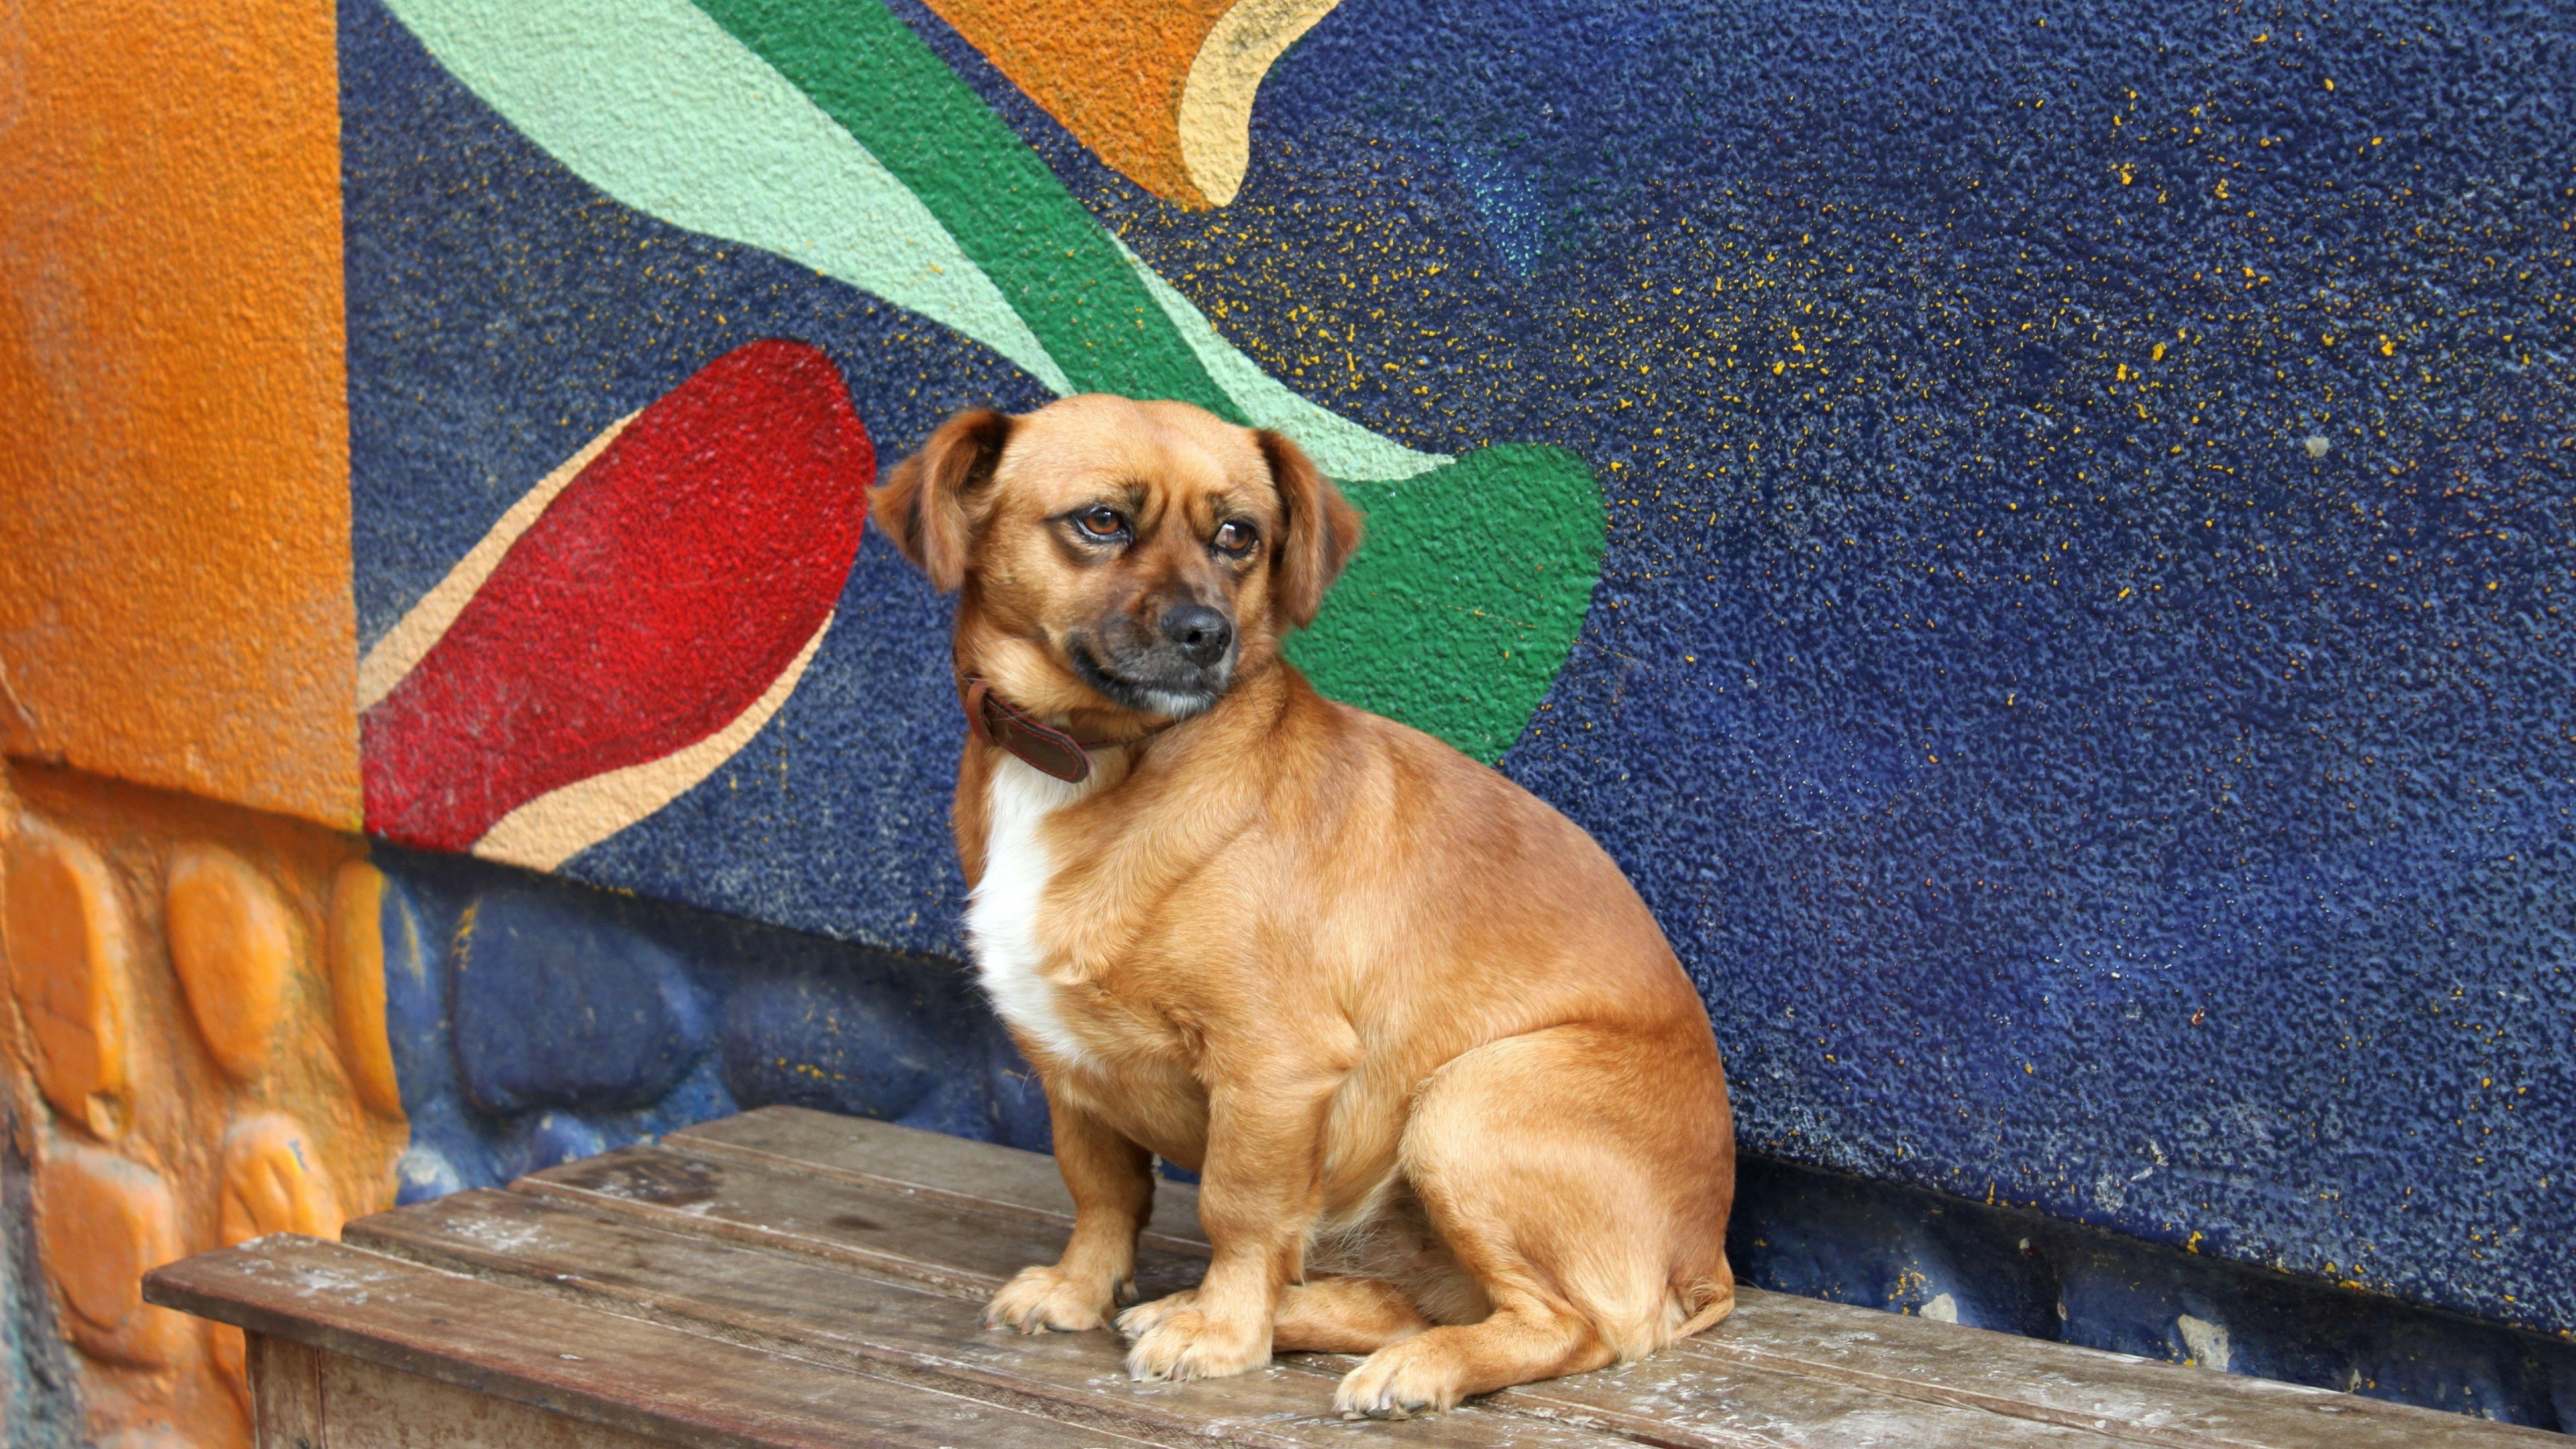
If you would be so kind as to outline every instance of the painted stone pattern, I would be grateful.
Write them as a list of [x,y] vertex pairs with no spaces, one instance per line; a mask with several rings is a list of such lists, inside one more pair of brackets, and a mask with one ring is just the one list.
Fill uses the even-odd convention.
[[467,858],[379,848],[387,1021],[411,1139],[397,1170],[404,1202],[498,1182],[681,1126],[753,1107],[783,1103],[849,1113],[1040,1150],[1047,1146],[1046,1106],[1034,1079],[962,971],[944,959],[893,952],[638,898],[601,896]]
[[[240,1333],[141,1303],[141,1273],[183,1255],[282,1230],[334,1237],[347,1217],[392,1205],[406,1132],[399,1104],[375,1099],[358,1084],[368,1052],[383,1052],[384,1020],[339,1000],[350,985],[378,982],[376,938],[338,918],[351,895],[333,882],[375,877],[361,841],[305,823],[67,771],[14,767],[0,786],[0,941],[9,969],[7,1202],[52,1292],[10,1305],[10,1443],[97,1442],[247,1444],[249,1428]],[[47,1327],[69,1341],[79,1372],[62,1362]]]
[[947,606],[867,530],[863,488],[949,412],[1101,389],[1182,399],[1295,436],[1369,514],[1370,540],[1293,657],[1328,692],[1432,731],[1566,808],[1636,878],[1712,1006],[1751,1160],[1733,1251],[1752,1282],[2565,1427],[2576,1424],[2576,1357],[2569,1263],[2576,774],[2571,279],[2576,279],[2576,17],[2451,5],[2197,13],[2113,2],[2010,15],[1957,5],[1369,3],[1322,0],[340,0],[334,12],[0,18],[0,276],[0,402],[32,441],[1,460],[0,673],[12,1132],[0,1204],[43,1281],[0,1277],[7,1432],[238,1442],[238,1345],[138,1304],[131,1278],[168,1255],[509,1176],[740,1107],[794,1101],[1039,1147],[1044,1103],[965,979],[945,810],[962,728],[946,674]]

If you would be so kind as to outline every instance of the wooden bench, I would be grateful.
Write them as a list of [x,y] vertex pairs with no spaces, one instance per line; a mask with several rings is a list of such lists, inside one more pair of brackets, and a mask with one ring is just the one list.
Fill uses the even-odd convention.
[[[980,1327],[981,1301],[1021,1265],[1054,1259],[1070,1220],[1070,1201],[1048,1157],[811,1111],[770,1107],[536,1174],[505,1191],[469,1191],[349,1223],[341,1244],[280,1235],[168,1265],[147,1278],[149,1300],[245,1328],[261,1449],[887,1445],[976,1449],[1148,1445],[1722,1446],[1726,1449],[2021,1449],[2162,1445],[2185,1449],[2367,1449],[2568,1444],[2559,1436],[2386,1403],[1747,1289],[1728,1323],[1640,1364],[1509,1390],[1452,1413],[1399,1422],[1344,1422],[1329,1411],[1330,1390],[1353,1360],[1301,1354],[1239,1378],[1182,1385],[1131,1384],[1113,1334],[1017,1336]],[[1142,1251],[1139,1286],[1149,1296],[1192,1284],[1206,1256],[1190,1187],[1164,1185]]]

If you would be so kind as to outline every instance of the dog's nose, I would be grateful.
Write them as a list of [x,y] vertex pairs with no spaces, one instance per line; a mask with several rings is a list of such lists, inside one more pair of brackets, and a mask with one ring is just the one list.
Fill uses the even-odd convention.
[[1225,615],[1213,608],[1196,604],[1183,604],[1166,611],[1161,622],[1161,629],[1167,639],[1178,646],[1191,662],[1203,668],[1213,665],[1225,656],[1233,641],[1233,626]]

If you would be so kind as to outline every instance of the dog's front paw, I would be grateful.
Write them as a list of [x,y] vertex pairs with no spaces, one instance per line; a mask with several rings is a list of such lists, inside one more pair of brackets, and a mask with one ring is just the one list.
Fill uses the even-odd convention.
[[1008,1327],[1028,1334],[1043,1330],[1080,1331],[1103,1328],[1115,1295],[1116,1285],[1104,1286],[1074,1279],[1053,1266],[1034,1266],[1023,1269],[989,1301],[984,1314],[985,1327]]
[[1463,1395],[1464,1366],[1437,1329],[1429,1333],[1377,1350],[1341,1380],[1335,1392],[1334,1409],[1345,1417],[1406,1418],[1417,1412],[1453,1409]]
[[1135,1380],[1183,1380],[1234,1375],[1265,1364],[1270,1358],[1271,1323],[1266,1319],[1250,1325],[1205,1317],[1195,1306],[1173,1308],[1139,1329],[1129,1330],[1129,1321],[1173,1302],[1169,1298],[1122,1315],[1120,1329],[1136,1333],[1127,1358],[1128,1371]]
[[1138,1338],[1177,1313],[1196,1307],[1197,1289],[1180,1291],[1127,1309],[1118,1315],[1114,1325],[1120,1333],[1131,1340]]

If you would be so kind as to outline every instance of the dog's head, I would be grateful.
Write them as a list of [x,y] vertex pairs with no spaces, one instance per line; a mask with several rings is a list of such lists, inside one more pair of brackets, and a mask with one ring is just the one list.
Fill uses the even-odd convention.
[[1067,398],[1021,417],[972,410],[949,419],[870,496],[878,527],[942,590],[962,589],[956,649],[960,669],[990,680],[1005,696],[1044,715],[1109,710],[1182,718],[1209,708],[1237,681],[1275,661],[1280,637],[1310,622],[1359,539],[1360,517],[1293,443],[1275,432],[1238,427],[1188,404],[1091,395]]

